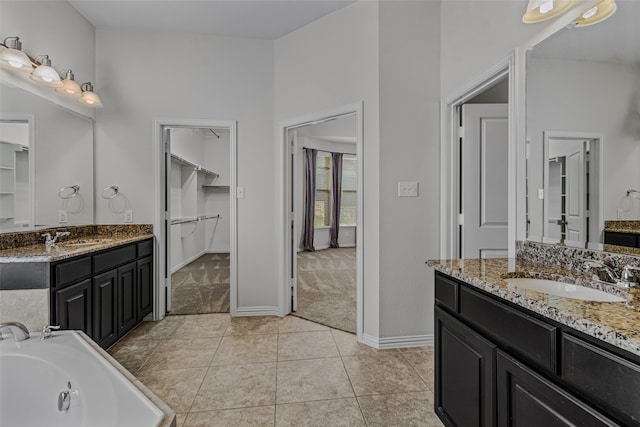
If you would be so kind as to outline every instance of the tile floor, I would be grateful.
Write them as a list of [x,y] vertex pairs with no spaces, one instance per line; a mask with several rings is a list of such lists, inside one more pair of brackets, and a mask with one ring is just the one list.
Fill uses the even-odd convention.
[[184,316],[168,316],[161,322],[144,322],[110,349],[109,353],[137,377],[177,413],[178,427],[209,426],[429,426],[443,426],[433,412],[433,353],[430,347],[379,351],[358,343],[354,335],[295,317],[253,317],[231,318],[229,314],[205,314]]

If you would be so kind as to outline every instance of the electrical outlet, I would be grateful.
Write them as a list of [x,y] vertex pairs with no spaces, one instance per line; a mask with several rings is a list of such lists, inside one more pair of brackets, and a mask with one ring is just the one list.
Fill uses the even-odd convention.
[[245,191],[244,187],[238,185],[236,193],[236,197],[239,199],[241,199],[245,197]]
[[418,197],[418,182],[398,182],[398,197]]
[[58,222],[61,223],[67,223],[68,221],[68,215],[66,210],[59,210],[58,213]]
[[544,189],[538,189],[538,198],[539,200],[543,200],[544,198]]
[[624,219],[624,213],[623,209],[617,209],[617,219]]
[[127,223],[132,223],[133,221],[133,211],[131,210],[126,210],[124,214],[124,222]]

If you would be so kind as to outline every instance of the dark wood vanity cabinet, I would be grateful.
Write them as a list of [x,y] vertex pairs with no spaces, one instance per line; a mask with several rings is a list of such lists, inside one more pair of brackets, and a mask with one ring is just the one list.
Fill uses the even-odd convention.
[[143,241],[100,251],[93,254],[51,264],[52,277],[51,294],[51,324],[58,324],[64,329],[81,329],[102,347],[107,348],[137,324],[153,310],[153,239]]
[[640,357],[607,344],[436,271],[435,284],[435,411],[446,426],[532,426],[595,426],[640,425]]
[[610,231],[604,230],[604,243],[607,244],[628,247],[636,248],[640,248],[640,234],[636,233],[627,233]]

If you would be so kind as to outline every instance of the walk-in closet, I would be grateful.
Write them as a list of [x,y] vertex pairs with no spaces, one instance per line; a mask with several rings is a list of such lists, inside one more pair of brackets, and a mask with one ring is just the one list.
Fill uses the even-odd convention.
[[222,312],[229,312],[230,278],[230,203],[229,191],[230,179],[230,150],[229,129],[205,128],[170,128],[171,167],[167,172],[168,194],[170,201],[170,240],[167,256],[171,271],[171,295],[170,314],[192,314]]

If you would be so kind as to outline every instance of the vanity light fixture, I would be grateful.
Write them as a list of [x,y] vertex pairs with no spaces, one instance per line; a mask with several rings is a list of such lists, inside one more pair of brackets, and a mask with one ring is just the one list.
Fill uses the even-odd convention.
[[529,0],[526,12],[523,17],[523,23],[535,23],[543,21],[559,15],[567,10],[574,2],[574,0]]
[[576,19],[575,24],[576,27],[584,27],[598,23],[608,18],[617,10],[617,6],[614,0],[601,0],[599,3],[584,12]]
[[2,44],[5,48],[0,54],[0,65],[4,68],[27,73],[31,73],[34,68],[30,59],[22,50],[22,44],[17,36],[13,37],[9,37],[5,38]]
[[86,82],[81,85],[82,94],[80,98],[79,97],[79,102],[92,107],[97,108],[102,106],[102,103],[99,97],[94,91],[92,84],[90,82]]
[[62,93],[62,94],[74,96],[79,96],[83,93],[80,86],[74,79],[74,75],[71,70],[67,70],[62,73],[63,80],[61,86],[56,88],[56,92]]
[[41,84],[48,86],[57,88],[63,85],[60,79],[60,76],[56,70],[51,67],[51,61],[47,55],[43,55],[36,57],[35,61],[38,65],[29,78]]

